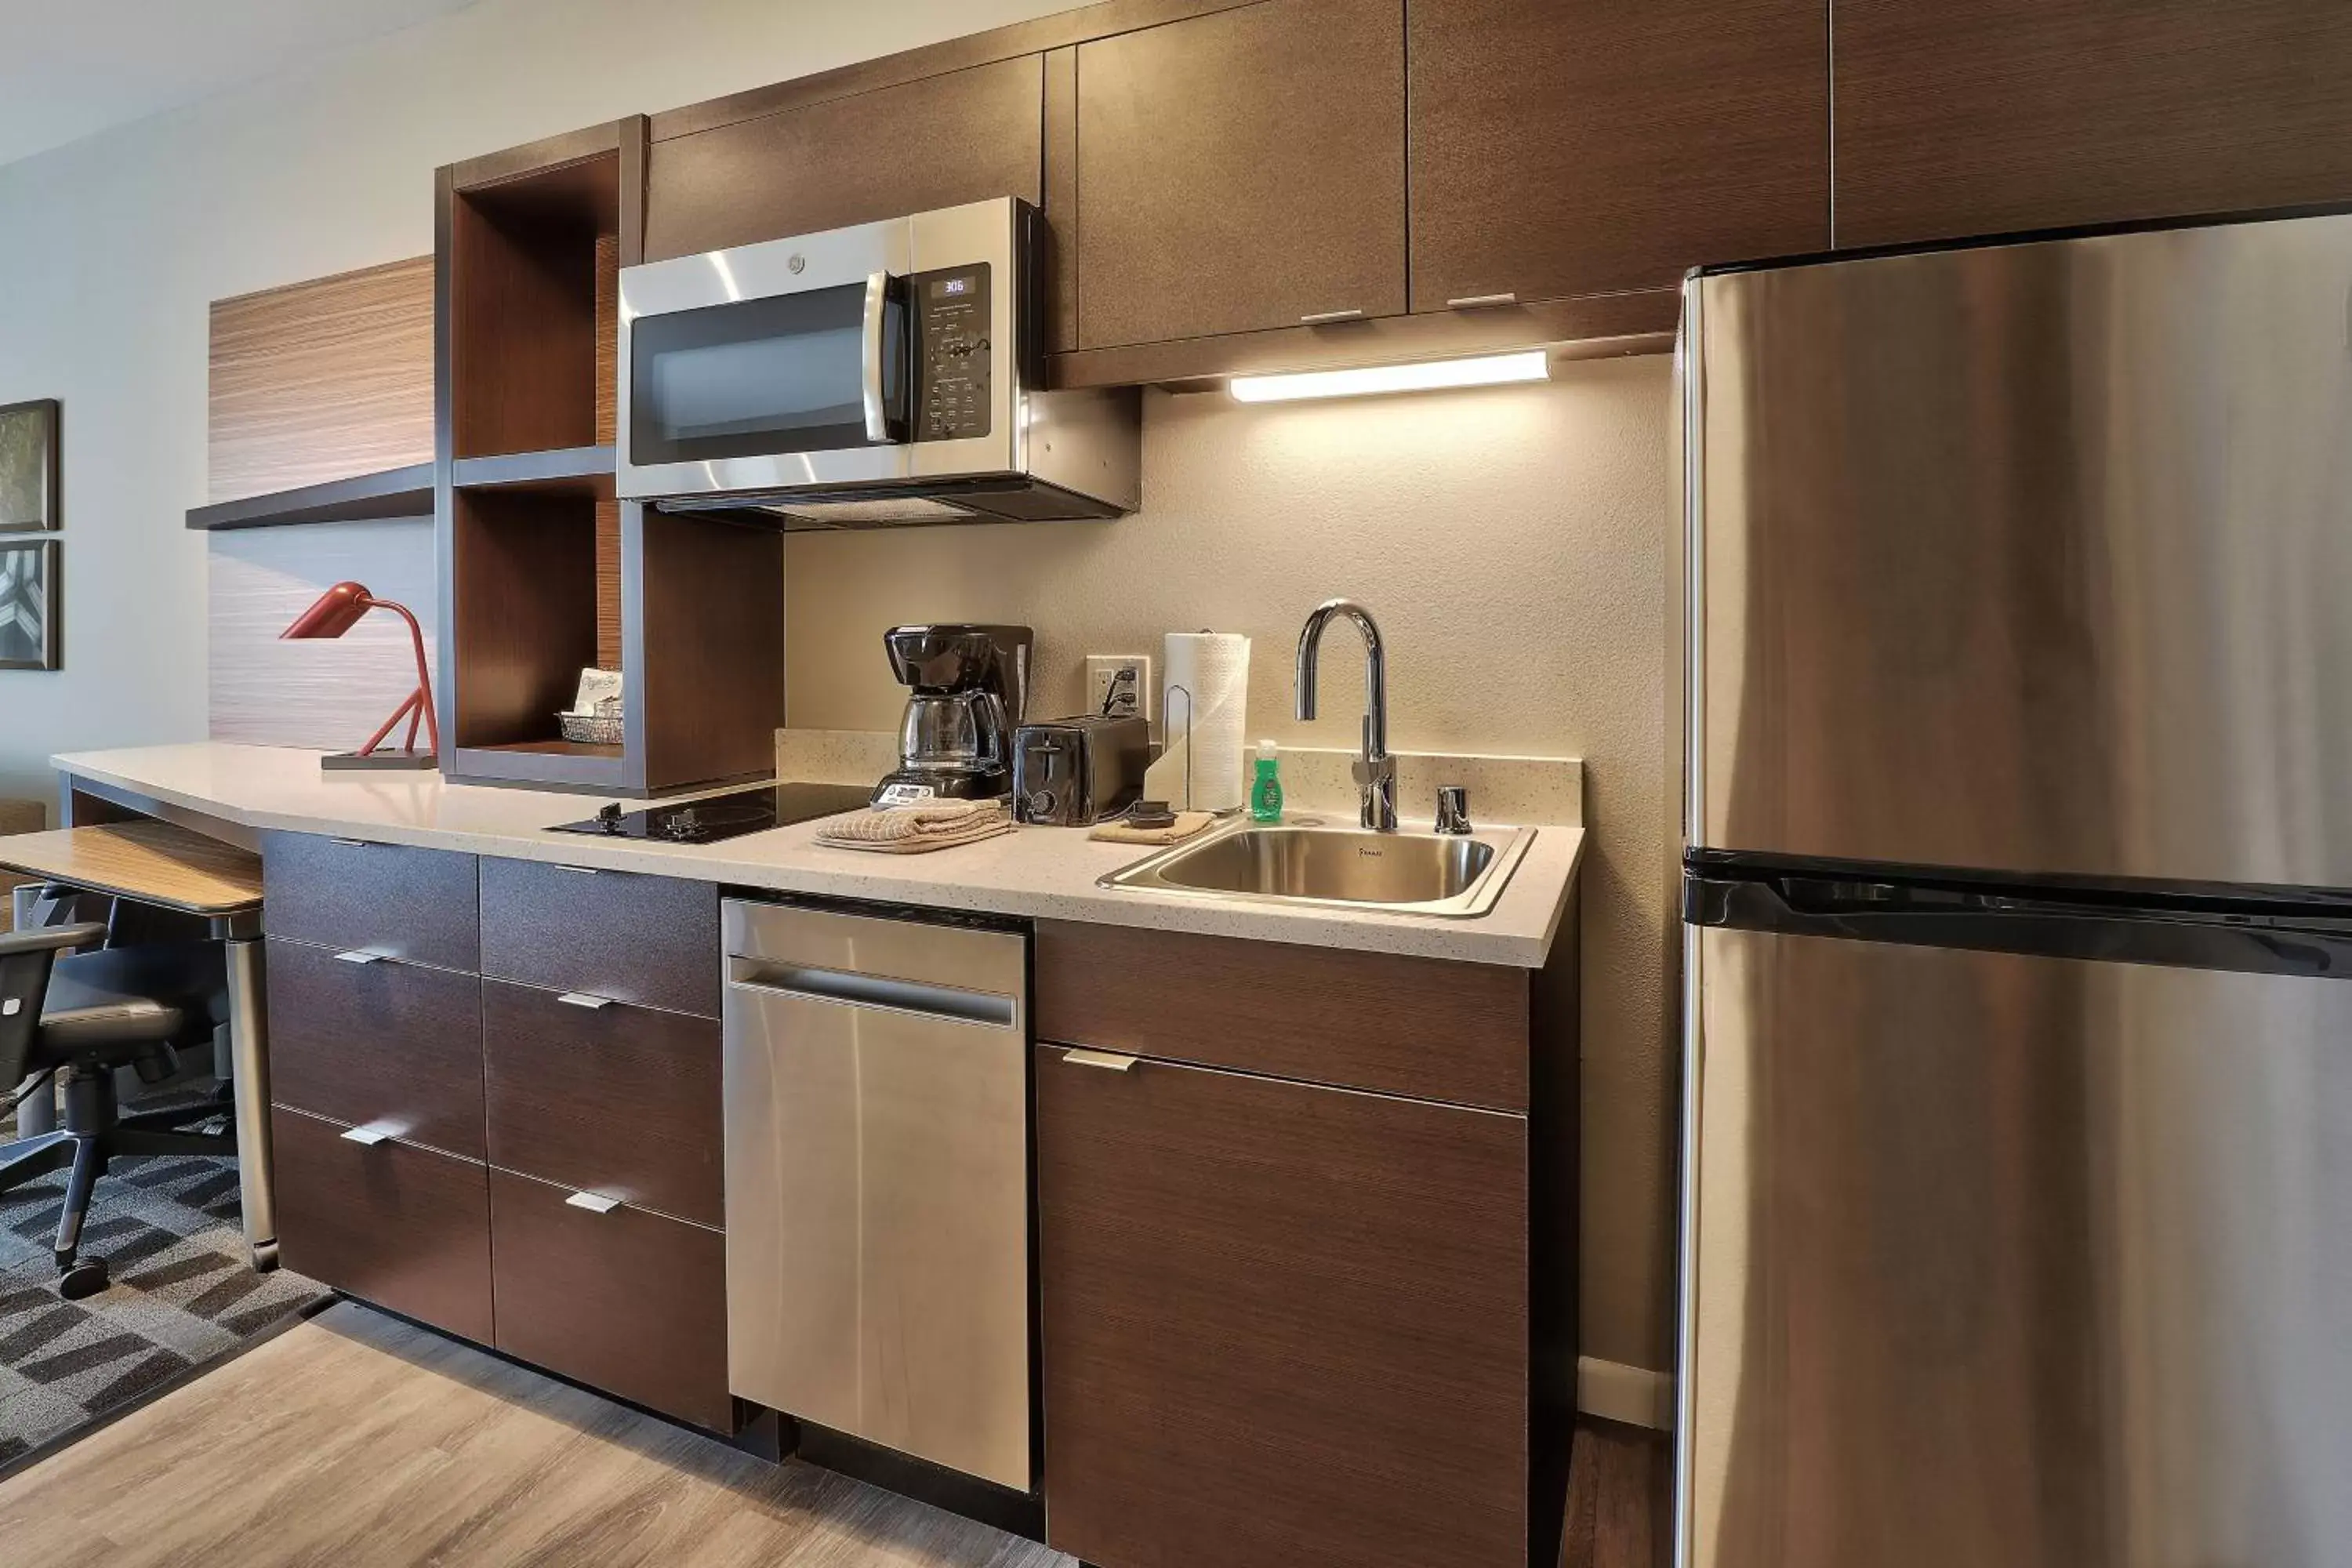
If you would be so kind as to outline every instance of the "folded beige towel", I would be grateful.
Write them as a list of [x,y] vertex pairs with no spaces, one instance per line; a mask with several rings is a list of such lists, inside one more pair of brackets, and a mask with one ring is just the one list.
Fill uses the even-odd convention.
[[1176,813],[1173,824],[1161,827],[1139,827],[1132,826],[1123,818],[1115,818],[1097,825],[1088,836],[1092,839],[1131,844],[1157,846],[1171,845],[1200,833],[1214,822],[1214,815],[1206,811]]
[[887,853],[922,853],[989,838],[1013,830],[1013,825],[1000,800],[943,802],[927,805],[869,809],[824,822],[815,834],[815,842],[835,847]]

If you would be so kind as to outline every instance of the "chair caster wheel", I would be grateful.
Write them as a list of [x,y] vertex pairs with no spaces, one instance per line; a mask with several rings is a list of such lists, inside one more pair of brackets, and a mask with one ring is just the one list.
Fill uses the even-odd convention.
[[58,1289],[60,1299],[77,1300],[100,1293],[108,1288],[109,1277],[106,1263],[100,1259],[84,1259],[67,1268],[58,1278]]

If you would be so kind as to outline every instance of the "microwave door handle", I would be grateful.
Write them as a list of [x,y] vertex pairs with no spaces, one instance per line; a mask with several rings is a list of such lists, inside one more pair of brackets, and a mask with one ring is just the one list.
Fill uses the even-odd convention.
[[890,439],[884,381],[885,322],[888,279],[887,274],[877,271],[867,277],[862,322],[862,403],[866,438],[873,444],[884,444]]

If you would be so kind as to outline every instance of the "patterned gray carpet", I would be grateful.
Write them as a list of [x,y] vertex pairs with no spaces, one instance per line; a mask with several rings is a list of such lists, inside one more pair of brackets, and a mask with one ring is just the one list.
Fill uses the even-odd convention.
[[50,1249],[66,1179],[61,1173],[0,1196],[0,1465],[136,1399],[189,1367],[220,1355],[328,1295],[324,1286],[282,1269],[264,1276],[250,1269],[241,1233],[236,1165],[226,1158],[173,1156],[116,1161],[99,1185],[82,1242],[84,1255],[104,1258],[111,1269],[109,1289],[77,1303],[58,1300]]

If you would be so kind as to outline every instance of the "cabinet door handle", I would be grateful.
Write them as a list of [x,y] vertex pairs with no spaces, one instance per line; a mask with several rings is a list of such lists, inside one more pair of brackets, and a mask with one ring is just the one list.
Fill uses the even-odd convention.
[[1360,307],[1304,314],[1299,319],[1300,323],[1308,325],[1324,324],[1362,319],[1366,313]]
[[550,862],[551,868],[569,873],[592,876],[599,874],[599,868],[577,866],[562,863]]
[[360,965],[367,965],[385,961],[386,955],[367,950],[352,950],[336,952],[334,956],[337,961]]
[[1475,309],[1517,304],[1515,290],[1494,293],[1451,298],[1446,302],[1447,308],[1454,310]]
[[601,1010],[613,1005],[614,998],[591,994],[575,992],[558,994],[556,1000],[560,1003],[591,1010]]
[[601,1215],[608,1213],[620,1205],[620,1200],[596,1193],[583,1191],[572,1193],[565,1201],[566,1205]]
[[356,1126],[345,1130],[340,1136],[346,1141],[371,1147],[387,1141],[391,1134],[383,1130],[370,1126]]
[[371,841],[356,838],[338,837],[330,838],[329,843],[342,847],[364,848],[373,847]]
[[1079,1048],[1066,1051],[1063,1060],[1067,1064],[1100,1068],[1122,1073],[1129,1072],[1139,1060],[1136,1056]]

